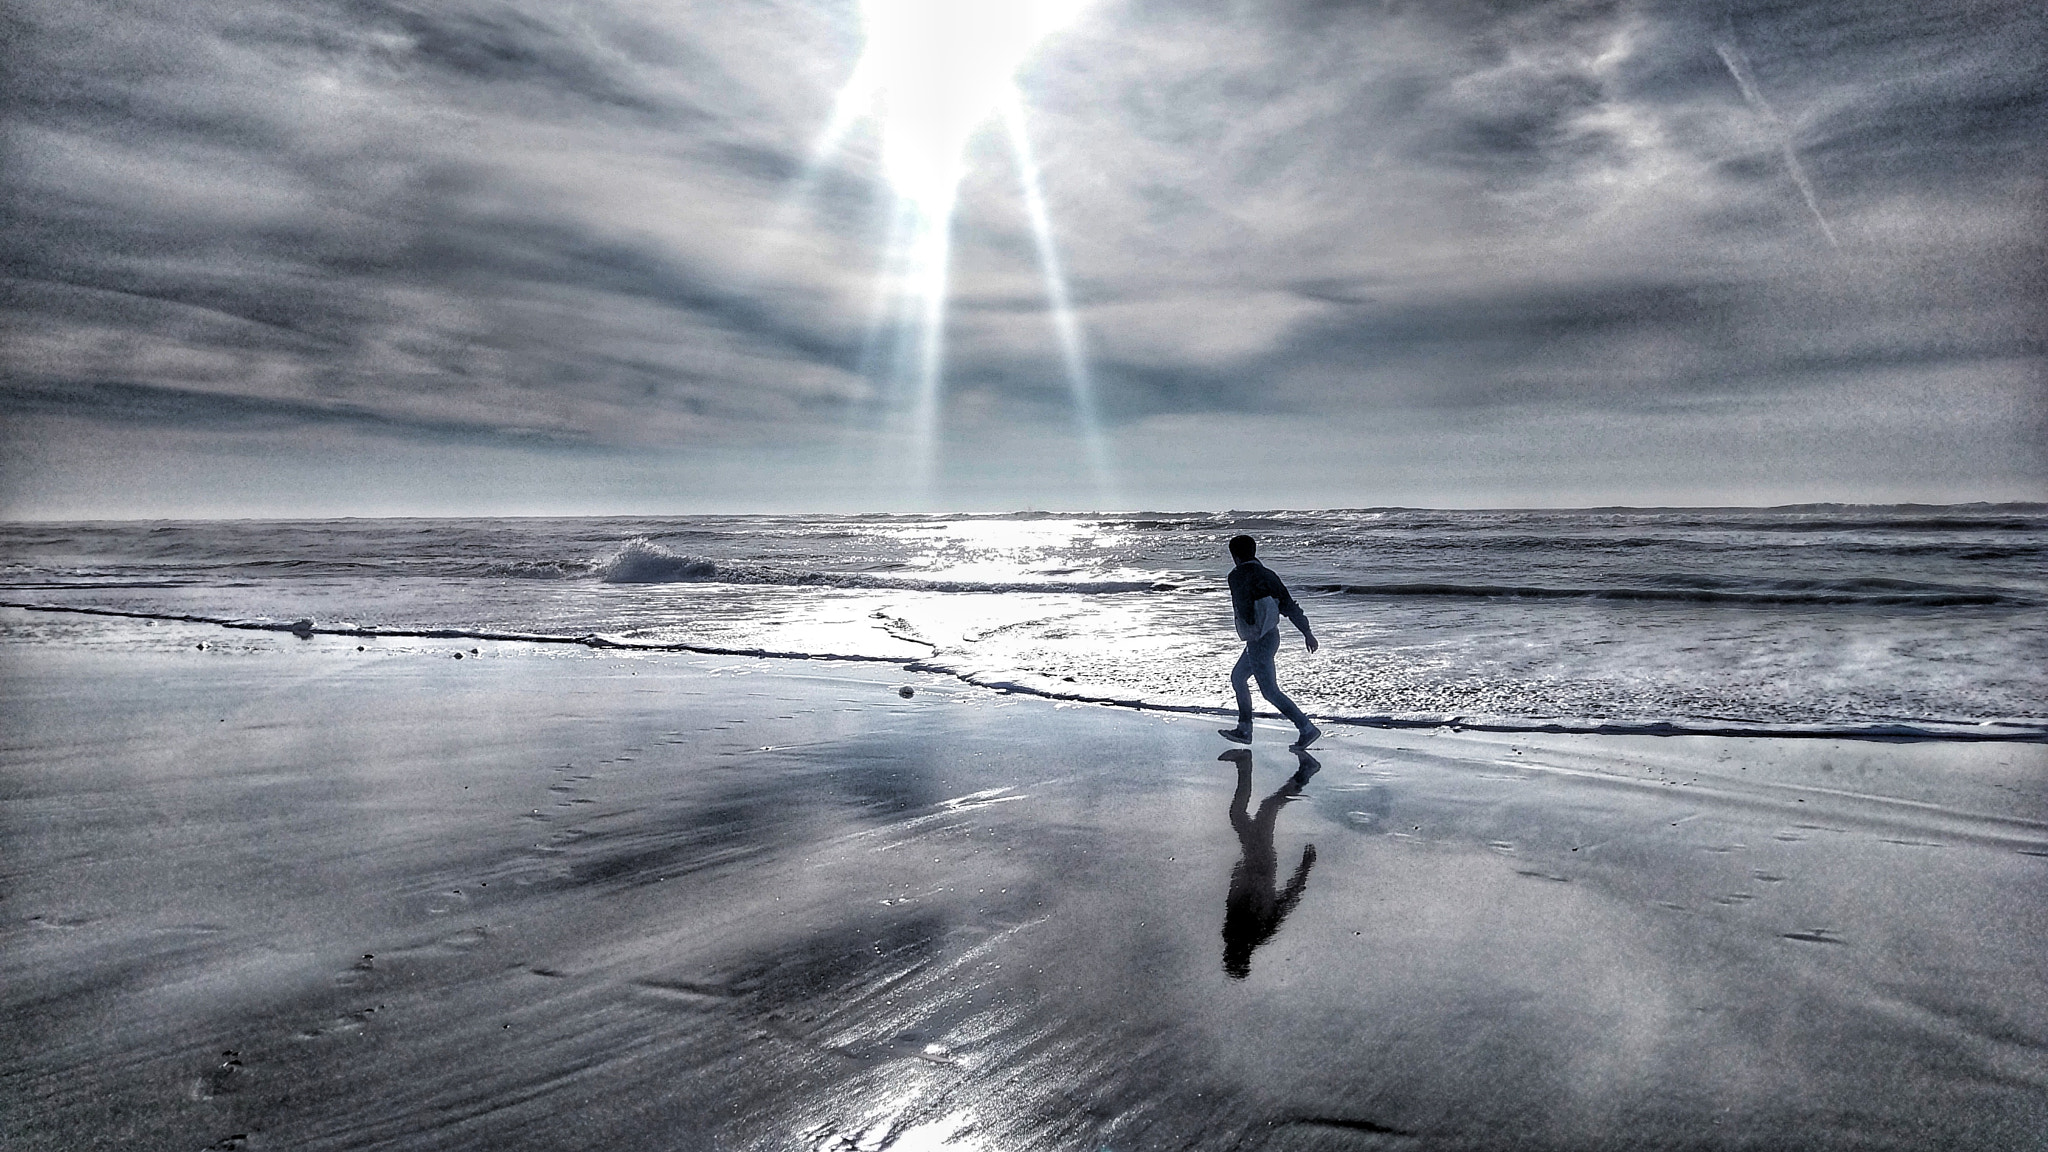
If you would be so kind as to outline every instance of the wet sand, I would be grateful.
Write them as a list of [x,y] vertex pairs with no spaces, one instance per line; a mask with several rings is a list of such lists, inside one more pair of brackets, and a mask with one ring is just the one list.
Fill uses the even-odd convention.
[[1213,719],[1054,703],[876,667],[428,641],[357,641],[0,613],[1,1032],[7,1149],[693,1149],[2048,1148],[2048,747],[1708,738],[1518,737],[1339,729],[1306,768],[1266,725],[1244,762],[1226,758]]

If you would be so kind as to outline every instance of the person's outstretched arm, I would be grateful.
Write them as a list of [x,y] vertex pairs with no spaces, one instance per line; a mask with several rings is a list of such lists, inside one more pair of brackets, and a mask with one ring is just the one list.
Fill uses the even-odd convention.
[[1309,652],[1314,652],[1320,647],[1304,612],[1276,575],[1271,580],[1271,586],[1282,614],[1291,621],[1304,637],[1306,647]]
[[1304,637],[1306,649],[1310,652],[1316,651],[1320,645],[1313,633],[1305,614],[1298,604],[1290,601],[1285,614]]

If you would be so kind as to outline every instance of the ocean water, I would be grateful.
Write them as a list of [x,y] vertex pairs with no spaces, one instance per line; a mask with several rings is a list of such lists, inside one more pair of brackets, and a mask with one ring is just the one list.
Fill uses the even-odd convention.
[[661,651],[694,649],[893,662],[1016,690],[1150,707],[1205,708],[1228,705],[1227,671],[1239,648],[1228,619],[1226,538],[1247,531],[1308,612],[1323,646],[1311,656],[1290,636],[1281,658],[1281,681],[1312,714],[1352,722],[1606,731],[1760,731],[1898,737],[2048,739],[2048,505],[1533,511],[1374,510],[985,516],[847,516],[34,523],[0,524],[0,597],[6,604],[390,637],[507,636]]

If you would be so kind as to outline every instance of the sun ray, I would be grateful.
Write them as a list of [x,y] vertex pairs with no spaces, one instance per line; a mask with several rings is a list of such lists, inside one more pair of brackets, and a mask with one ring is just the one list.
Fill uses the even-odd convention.
[[[912,498],[923,507],[936,500],[941,448],[953,227],[970,141],[993,120],[1003,123],[1012,141],[1053,329],[1097,499],[1110,500],[1112,468],[1083,339],[1060,262],[1034,156],[1024,132],[1023,103],[1014,76],[1041,38],[1077,15],[1081,0],[863,0],[866,46],[777,219],[777,233],[787,233],[828,165],[864,118],[876,126],[882,172],[893,198],[874,299],[857,369],[874,382],[881,415],[877,454],[901,459]],[[850,444],[863,406],[856,406],[841,444]]]
[[1056,246],[1035,154],[1031,146],[1021,95],[1013,88],[1002,103],[1002,115],[1011,141],[1047,297],[1050,314],[1097,497],[1107,506],[1114,502],[1114,476],[1109,448],[1097,409],[1094,384],[1081,330],[1072,308],[1068,284]]
[[944,335],[950,274],[951,224],[954,200],[951,196],[924,206],[932,217],[922,221],[918,255],[914,262],[919,279],[918,351],[915,369],[917,386],[913,432],[913,460],[915,464],[915,494],[922,504],[933,498],[938,452],[938,422],[945,342]]

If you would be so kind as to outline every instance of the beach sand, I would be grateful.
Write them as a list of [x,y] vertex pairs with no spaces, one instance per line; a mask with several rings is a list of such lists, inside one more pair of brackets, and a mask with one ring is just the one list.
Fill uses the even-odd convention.
[[429,640],[315,638],[9,611],[0,614],[1,1028],[6,1149],[1227,1149],[2048,1148],[2048,746],[1755,739],[1480,735],[1333,727],[1305,780],[1282,727],[1262,725],[1246,764],[1223,759],[1216,718],[1051,702],[873,666]]

